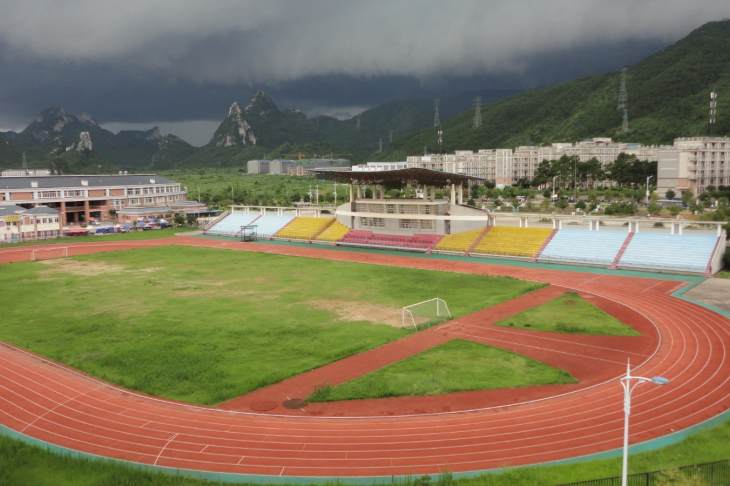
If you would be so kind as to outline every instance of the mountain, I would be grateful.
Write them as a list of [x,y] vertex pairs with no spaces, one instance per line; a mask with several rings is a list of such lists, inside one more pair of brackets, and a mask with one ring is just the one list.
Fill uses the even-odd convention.
[[164,167],[177,160],[189,157],[194,150],[192,146],[175,135],[162,135],[157,127],[146,131],[123,131],[115,134],[101,127],[90,115],[84,114],[77,115],[66,112],[62,107],[52,107],[42,111],[21,133],[5,132],[0,134],[0,166],[19,167],[24,152],[30,167],[50,167],[59,171],[76,172],[95,172],[117,168],[147,168]]
[[[237,162],[248,158],[261,157],[294,157],[299,154],[342,157],[354,160],[363,160],[380,149],[381,141],[384,149],[397,137],[433,125],[433,99],[419,99],[388,102],[365,111],[347,120],[341,120],[327,116],[308,117],[297,109],[280,109],[268,94],[260,90],[244,105],[234,102],[209,143],[183,165],[204,165],[214,163]],[[468,93],[442,99],[441,116],[449,117],[468,107],[472,102],[474,94]],[[487,90],[480,95],[487,102],[514,93],[509,90]]]
[[[473,129],[473,110],[466,111],[443,123],[444,138],[443,151],[501,147],[505,148],[562,141],[575,141],[590,137],[606,136],[619,140],[651,144],[671,143],[675,137],[707,134],[709,91],[714,88],[719,92],[718,117],[714,135],[730,135],[730,20],[707,23],[671,46],[628,68],[626,74],[630,128],[628,133],[621,133],[622,112],[617,109],[617,97],[621,74],[617,72],[588,77],[550,87],[524,92],[488,105],[481,110],[482,127]],[[434,151],[435,132],[432,128],[397,139],[389,150],[378,156],[382,159],[402,159],[408,154],[421,153],[425,146]]]

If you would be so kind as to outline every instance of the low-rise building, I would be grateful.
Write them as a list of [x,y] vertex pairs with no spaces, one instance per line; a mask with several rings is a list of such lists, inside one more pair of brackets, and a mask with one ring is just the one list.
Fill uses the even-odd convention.
[[45,206],[39,206],[28,209],[15,205],[0,205],[0,243],[56,238],[61,235],[61,225],[58,210]]
[[28,209],[41,205],[57,209],[62,226],[94,220],[106,220],[113,219],[119,210],[130,207],[169,207],[186,200],[186,191],[179,183],[158,175],[149,174],[121,175],[84,175],[0,177],[0,203],[10,203]]

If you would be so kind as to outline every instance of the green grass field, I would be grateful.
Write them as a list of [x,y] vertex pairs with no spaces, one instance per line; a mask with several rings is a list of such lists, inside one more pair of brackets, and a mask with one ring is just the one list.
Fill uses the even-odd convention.
[[310,401],[326,401],[389,397],[409,395],[432,395],[484,389],[507,388],[536,385],[575,383],[576,381],[570,374],[537,361],[503,350],[464,340],[453,340],[335,387],[325,387],[318,390],[310,397]]
[[213,249],[181,247],[160,247],[6,265],[0,272],[0,306],[3,310],[0,338],[122,386],[173,399],[205,404],[214,404],[398,338],[412,331],[399,328],[401,306],[438,295],[445,298],[456,317],[522,294],[540,285],[512,279],[487,277]]
[[715,276],[716,277],[728,279],[730,279],[730,271],[728,270],[724,270],[722,271],[717,273]]
[[574,293],[569,292],[553,300],[522,312],[497,323],[502,326],[548,331],[570,333],[579,333],[599,335],[640,335],[637,331],[619,321],[615,318]]
[[[210,482],[143,471],[116,463],[101,461],[91,461],[57,455],[19,441],[0,436],[0,485],[7,486],[137,486],[222,486],[223,483]],[[621,458],[590,461],[574,464],[519,468],[499,474],[487,474],[467,479],[452,480],[447,476],[425,483],[421,481],[394,481],[393,485],[412,486],[430,484],[434,486],[484,486],[553,485],[585,480],[616,476],[620,474]],[[679,466],[730,459],[730,420],[696,434],[681,442],[656,451],[632,454],[629,463],[631,473],[675,468]]]

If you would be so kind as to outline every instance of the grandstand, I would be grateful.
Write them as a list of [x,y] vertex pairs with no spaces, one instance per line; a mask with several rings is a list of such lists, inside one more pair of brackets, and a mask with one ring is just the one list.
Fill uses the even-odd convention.
[[438,243],[435,248],[436,250],[443,251],[464,253],[468,252],[484,233],[484,229],[476,229],[456,233],[444,236]]
[[350,231],[350,228],[343,224],[335,220],[328,226],[320,234],[316,236],[316,239],[320,241],[336,242],[344,238],[346,234]]
[[[442,252],[509,257],[548,263],[589,265],[605,267],[702,274],[716,273],[721,268],[725,234],[722,222],[629,218],[588,215],[565,215],[513,212],[492,212],[463,205],[464,184],[481,183],[478,179],[456,174],[419,169],[356,173],[339,170],[317,170],[317,175],[350,185],[349,201],[335,208],[303,207],[295,208],[238,206],[214,222],[207,234],[237,236],[242,225],[255,225],[258,237],[333,243],[337,245],[395,249],[423,252]],[[385,198],[385,189],[397,189],[405,197]],[[449,197],[436,197],[440,193]]]
[[402,235],[376,233],[366,230],[350,230],[339,242],[343,244],[351,244],[375,247],[383,247],[396,248],[415,251],[430,251],[442,237],[440,235],[428,234]]
[[552,234],[553,230],[546,228],[527,228],[499,226],[500,227],[493,227],[473,249],[472,253],[522,257],[535,257],[547,239]]
[[330,225],[335,221],[335,217],[315,217],[297,216],[274,235],[279,238],[307,240],[312,240],[326,229]]
[[607,266],[611,265],[628,236],[627,232],[619,230],[592,231],[577,229],[562,229],[556,233],[543,250],[538,257],[539,261],[562,263],[576,263]]
[[206,232],[208,234],[224,236],[237,236],[240,234],[242,226],[253,224],[261,215],[257,214],[231,212],[231,213],[220,219],[211,226]]
[[631,268],[652,269],[698,273],[705,273],[709,266],[718,240],[717,236],[709,234],[687,235],[671,235],[664,233],[653,233],[643,232],[634,234],[617,264],[619,268]]

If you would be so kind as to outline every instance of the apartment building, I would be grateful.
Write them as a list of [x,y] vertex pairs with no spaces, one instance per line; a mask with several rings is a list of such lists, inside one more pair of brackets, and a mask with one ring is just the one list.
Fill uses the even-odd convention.
[[556,160],[563,156],[575,156],[584,162],[595,158],[604,165],[611,163],[622,153],[636,156],[639,160],[658,161],[657,188],[661,192],[671,189],[678,193],[684,190],[691,190],[697,194],[702,192],[709,186],[730,186],[730,138],[718,137],[677,138],[672,145],[648,146],[634,143],[614,142],[609,138],[596,138],[575,143],[555,143],[545,146],[519,146],[514,149],[483,149],[476,151],[460,150],[450,154],[432,154],[407,157],[407,166],[413,168],[423,168],[457,173],[484,178],[501,186],[514,184],[521,179],[532,179],[540,163],[544,160]]
[[172,207],[186,200],[186,193],[180,184],[164,177],[152,174],[143,174],[129,175],[116,175],[30,176],[0,178],[0,204],[9,203],[27,209],[43,206],[55,209],[58,213],[61,226],[91,221],[112,219],[119,210],[130,207]]

